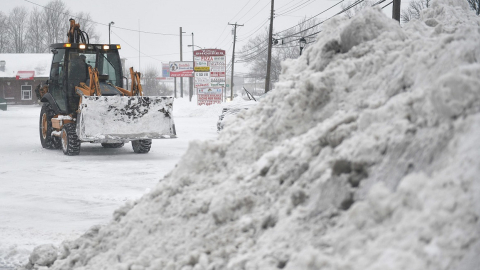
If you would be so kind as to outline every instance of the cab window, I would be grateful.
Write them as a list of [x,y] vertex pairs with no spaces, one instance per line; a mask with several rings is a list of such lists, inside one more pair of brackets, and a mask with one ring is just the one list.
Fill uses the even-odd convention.
[[117,51],[111,51],[109,52],[99,54],[98,67],[99,75],[108,75],[108,82],[115,86],[123,87],[122,73],[121,62]]
[[66,111],[66,95],[64,86],[65,78],[65,51],[66,50],[62,49],[55,50],[51,67],[49,85],[49,93],[52,95],[60,110]]

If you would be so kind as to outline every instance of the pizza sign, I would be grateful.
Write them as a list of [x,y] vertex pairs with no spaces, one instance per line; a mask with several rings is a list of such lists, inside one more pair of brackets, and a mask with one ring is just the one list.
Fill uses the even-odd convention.
[[226,58],[224,50],[214,49],[203,49],[194,51],[194,71],[195,83],[194,85],[198,92],[197,101],[197,105],[208,105],[216,103],[221,103],[225,85],[225,80]]

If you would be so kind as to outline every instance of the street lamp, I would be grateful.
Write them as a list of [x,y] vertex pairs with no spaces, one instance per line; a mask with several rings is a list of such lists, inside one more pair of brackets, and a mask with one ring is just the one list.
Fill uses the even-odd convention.
[[109,28],[109,45],[111,43],[110,40],[110,28],[112,24],[113,26],[114,22],[113,21],[108,24]]
[[192,61],[194,61],[194,54],[193,56],[194,52],[194,46],[193,48],[194,42],[194,34],[192,31],[192,47],[191,45],[192,49]]
[[198,47],[196,48],[204,49],[202,47],[195,45],[188,45],[188,47]]
[[302,54],[302,50],[303,50],[306,44],[306,40],[303,36],[299,41],[300,51],[300,55]]

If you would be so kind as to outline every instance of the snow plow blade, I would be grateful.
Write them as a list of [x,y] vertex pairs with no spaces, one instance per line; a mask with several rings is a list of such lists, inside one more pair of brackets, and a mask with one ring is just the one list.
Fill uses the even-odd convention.
[[174,122],[172,117],[173,101],[173,97],[131,96],[82,96],[78,114],[77,133],[81,141],[100,142],[108,142],[121,141],[125,142],[135,140],[152,139],[175,138],[176,134]]

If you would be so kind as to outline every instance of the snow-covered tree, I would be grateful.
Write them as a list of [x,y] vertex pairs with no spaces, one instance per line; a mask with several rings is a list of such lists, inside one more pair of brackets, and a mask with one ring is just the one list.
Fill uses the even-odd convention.
[[8,52],[9,47],[8,28],[8,18],[4,13],[0,11],[0,53],[4,53]]
[[147,67],[147,69],[142,74],[143,86],[142,84],[143,90],[145,95],[154,96],[160,95],[159,94],[160,87],[156,78],[160,77],[160,73],[158,69],[154,66],[151,65]]
[[45,34],[45,26],[42,14],[42,12],[34,7],[30,14],[27,32],[26,38],[27,44],[27,51],[34,53],[43,53],[48,51],[48,45],[44,42],[46,41]]
[[366,0],[362,1],[354,0],[344,1],[340,6],[344,11],[343,13],[346,17],[351,18],[357,13],[364,8],[372,6],[375,3],[371,0]]
[[[271,79],[273,82],[278,81],[281,71],[281,62],[286,59],[291,59],[299,57],[300,53],[300,48],[299,41],[302,37],[306,40],[307,44],[313,42],[317,33],[319,32],[320,26],[315,19],[304,19],[295,26],[275,34],[273,40],[271,67]],[[237,61],[245,63],[249,66],[250,70],[246,76],[260,81],[266,79],[268,45],[268,27],[262,33],[250,39],[238,54]]]
[[405,23],[410,21],[413,19],[418,19],[420,18],[420,14],[422,10],[428,8],[430,5],[431,0],[412,0],[409,4],[407,8],[402,10],[400,18],[401,18],[401,21]]
[[67,32],[69,28],[69,12],[64,2],[60,0],[55,0],[49,2],[45,7],[43,13],[43,19],[45,24],[46,40],[46,44],[62,43],[67,40]]
[[475,9],[476,14],[479,15],[480,15],[480,0],[467,0],[470,6],[474,11]]
[[9,14],[7,27],[8,29],[8,35],[11,41],[13,52],[18,53],[24,53],[26,50],[26,38],[28,23],[28,13],[26,7],[15,7]]

